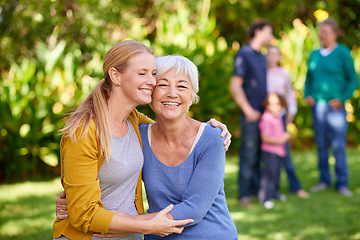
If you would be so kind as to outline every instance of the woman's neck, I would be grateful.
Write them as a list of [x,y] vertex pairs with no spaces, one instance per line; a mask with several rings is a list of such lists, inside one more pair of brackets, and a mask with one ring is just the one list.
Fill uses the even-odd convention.
[[175,120],[162,119],[157,117],[158,121],[157,122],[153,124],[153,128],[157,136],[158,136],[162,138],[168,143],[175,143],[180,141],[190,133],[191,136],[192,134],[191,128],[192,129],[193,128],[192,119],[185,116]]
[[134,104],[131,104],[127,103],[120,98],[113,95],[109,97],[107,104],[109,113],[111,133],[116,136],[120,137],[124,136],[127,132],[128,128],[126,122],[128,118],[131,113],[135,108]]

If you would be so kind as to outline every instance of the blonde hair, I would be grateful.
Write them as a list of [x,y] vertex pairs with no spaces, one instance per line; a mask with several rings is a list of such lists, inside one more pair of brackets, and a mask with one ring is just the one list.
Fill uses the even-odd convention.
[[85,138],[88,132],[90,121],[94,120],[97,129],[96,134],[101,146],[101,155],[108,161],[112,153],[112,147],[109,112],[107,104],[112,88],[112,82],[108,73],[109,68],[115,68],[118,72],[123,73],[127,68],[131,58],[140,53],[149,53],[155,56],[154,52],[142,43],[132,40],[127,40],[118,43],[111,47],[107,53],[106,53],[103,65],[104,78],[99,81],[99,82],[82,104],[79,106],[68,120],[64,128],[60,130],[65,137],[69,137],[74,142],[76,142],[76,132],[81,127],[80,138]]

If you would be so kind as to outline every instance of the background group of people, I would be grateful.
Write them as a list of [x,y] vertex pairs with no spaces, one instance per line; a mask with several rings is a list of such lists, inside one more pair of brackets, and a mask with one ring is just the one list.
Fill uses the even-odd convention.
[[[234,59],[234,71],[230,83],[230,89],[235,101],[240,108],[241,136],[241,144],[239,152],[240,160],[239,179],[239,205],[243,207],[251,206],[251,197],[256,196],[266,208],[274,207],[273,199],[286,200],[285,196],[279,193],[280,166],[284,165],[288,178],[290,190],[302,198],[306,198],[310,195],[303,190],[295,172],[294,166],[291,160],[288,143],[290,136],[286,131],[286,124],[292,122],[297,111],[296,98],[293,91],[288,72],[279,66],[280,56],[280,50],[274,46],[268,46],[273,38],[273,32],[271,24],[263,19],[253,23],[248,32],[249,42],[239,50]],[[342,195],[351,197],[353,193],[348,189],[348,172],[346,160],[346,137],[347,125],[344,104],[347,99],[351,98],[353,93],[358,87],[359,81],[349,49],[337,42],[339,30],[335,20],[329,18],[320,24],[319,33],[321,48],[313,52],[309,58],[308,69],[305,85],[305,98],[312,110],[313,124],[318,151],[320,178],[319,183],[310,190],[314,192],[330,187],[331,179],[328,162],[328,145],[332,147],[336,161],[335,167],[336,173],[336,188]],[[268,47],[268,52],[266,56],[261,53],[262,47]]]

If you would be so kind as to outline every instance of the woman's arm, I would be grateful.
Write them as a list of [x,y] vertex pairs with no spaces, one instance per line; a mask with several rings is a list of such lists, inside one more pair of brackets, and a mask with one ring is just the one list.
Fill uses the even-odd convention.
[[[65,191],[63,191],[58,194],[58,195],[55,202],[56,202],[56,215],[57,219],[62,220],[68,218],[68,212],[67,207],[66,196]],[[150,214],[145,214],[133,216],[131,216],[135,219],[142,220],[142,221],[147,220],[149,220],[155,217],[157,213],[148,213]],[[120,215],[120,216],[123,214],[128,215],[128,214],[118,211],[114,211],[114,213]]]
[[[133,216],[124,212],[116,211],[115,212],[109,228],[108,234],[103,234],[95,233],[94,235],[98,237],[107,237],[124,236],[133,233],[151,234],[155,234],[161,236],[166,236],[173,233],[177,233],[180,234],[184,229],[177,226],[182,226],[193,222],[193,220],[185,220],[175,221],[171,218],[169,218],[169,212],[173,209],[173,205],[169,205],[169,206],[158,213],[155,213],[140,215]],[[67,210],[66,197],[65,192],[60,192],[56,200],[56,215],[58,219],[66,219],[68,216]],[[173,227],[169,228],[169,225]]]
[[[148,214],[144,214],[142,215],[130,216],[134,219],[145,221],[146,220],[150,220],[156,217],[158,213],[152,213]],[[95,233],[94,236],[101,238],[106,238],[122,236],[126,235],[131,233],[132,232],[128,232],[127,234],[114,233],[102,234]],[[177,230],[179,234],[183,231],[184,228],[182,227],[177,227],[176,231]],[[169,219],[173,220],[173,218],[169,212],[166,214]],[[169,211],[171,210],[173,206],[171,205],[169,205],[165,211]],[[121,212],[115,212],[116,215],[122,215],[125,213]],[[162,236],[166,236],[169,234],[163,234],[165,235],[160,235]]]
[[180,228],[177,226],[181,226],[194,222],[190,219],[180,220],[176,221],[168,218],[167,215],[173,208],[173,205],[170,205],[156,214],[150,219],[144,221],[144,217],[140,217],[140,219],[136,216],[127,215],[126,218],[124,213],[120,214],[115,214],[111,222],[108,233],[124,233],[125,228],[128,233],[154,234],[161,236],[166,236],[173,233],[177,233],[180,234],[184,228]]

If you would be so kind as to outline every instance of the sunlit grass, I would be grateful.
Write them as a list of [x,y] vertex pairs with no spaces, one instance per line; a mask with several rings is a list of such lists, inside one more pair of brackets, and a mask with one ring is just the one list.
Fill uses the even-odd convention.
[[55,219],[55,200],[58,193],[61,189],[60,181],[57,178],[56,180],[44,182],[28,182],[15,184],[3,185],[0,186],[0,239],[52,239],[52,225]]
[[[354,197],[348,198],[339,195],[333,188],[317,193],[312,193],[310,199],[301,199],[287,191],[288,186],[285,173],[282,173],[282,179],[281,192],[288,196],[288,202],[277,202],[274,209],[266,210],[258,203],[257,199],[252,199],[253,207],[246,209],[240,208],[237,201],[238,191],[237,181],[238,169],[238,156],[231,156],[227,158],[225,188],[229,210],[238,230],[239,240],[258,240],[262,239],[279,240],[360,240],[360,221],[358,220],[360,212],[360,180],[357,176],[360,169],[359,149],[349,149],[348,154],[348,159],[350,174],[350,187],[354,192]],[[19,239],[23,240],[32,239],[52,239],[52,225],[55,218],[55,199],[61,188],[59,178],[51,181],[37,182],[28,182],[16,184],[0,185],[0,239]],[[314,151],[307,152],[293,152],[293,159],[297,172],[304,189],[308,190],[317,183],[319,174],[317,170],[317,157]]]

